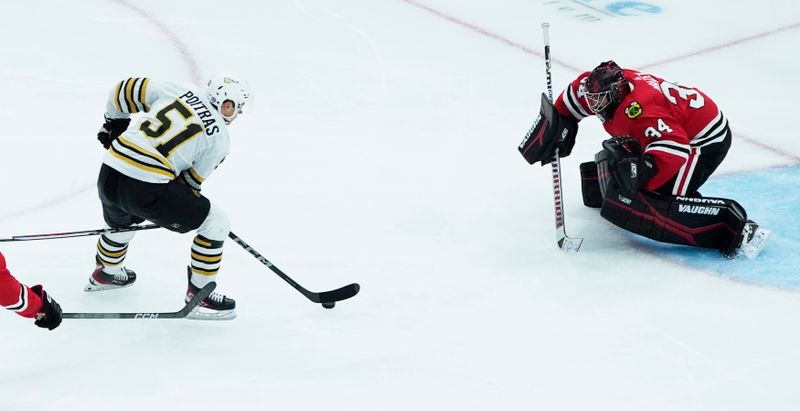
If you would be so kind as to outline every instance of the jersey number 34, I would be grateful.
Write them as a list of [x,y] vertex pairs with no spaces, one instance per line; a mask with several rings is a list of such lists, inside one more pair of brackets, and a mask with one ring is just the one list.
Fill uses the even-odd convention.
[[[697,109],[703,107],[705,103],[704,97],[697,90],[680,87],[676,84],[665,81],[662,81],[660,85],[661,91],[672,104],[678,104],[678,100],[672,93],[673,90],[681,99],[688,101],[689,107]],[[646,137],[657,138],[662,137],[662,132],[666,132],[670,133],[673,131],[660,117],[657,121],[658,130],[652,126],[647,128],[644,133]]]

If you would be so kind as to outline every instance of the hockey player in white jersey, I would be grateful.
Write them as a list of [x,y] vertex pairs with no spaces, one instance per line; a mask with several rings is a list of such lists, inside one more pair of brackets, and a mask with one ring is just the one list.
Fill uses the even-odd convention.
[[[251,97],[246,84],[232,76],[220,75],[209,81],[203,93],[192,87],[159,82],[146,78],[131,78],[118,82],[110,93],[103,126],[98,134],[98,139],[107,150],[98,178],[98,192],[102,203],[104,220],[110,228],[122,228],[148,220],[172,231],[182,233],[197,230],[191,248],[186,301],[209,282],[215,281],[221,263],[223,243],[229,232],[230,224],[227,215],[200,193],[202,184],[229,153],[228,126],[240,113]],[[137,274],[123,265],[128,246],[135,233],[131,232],[103,234],[97,242],[96,266],[84,291],[94,291],[127,287],[135,282]],[[213,292],[190,316],[195,318],[228,319],[235,317],[235,300]]]

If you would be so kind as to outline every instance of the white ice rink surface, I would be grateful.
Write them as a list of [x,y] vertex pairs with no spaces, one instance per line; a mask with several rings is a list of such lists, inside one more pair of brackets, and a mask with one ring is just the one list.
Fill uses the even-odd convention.
[[[3,2],[4,23],[0,25],[0,122],[2,126],[0,236],[98,228],[103,224],[94,182],[103,152],[96,140],[109,88],[130,75],[196,83],[222,70],[236,71],[249,80],[256,96],[254,107],[231,126],[232,154],[206,183],[203,192],[230,214],[233,231],[307,288],[320,291],[358,281],[362,293],[329,311],[311,303],[232,242],[227,242],[219,288],[237,301],[238,318],[232,322],[183,321],[68,321],[50,333],[9,312],[0,316],[0,410],[537,410],[796,410],[800,408],[800,292],[736,282],[652,254],[581,204],[578,165],[596,153],[605,134],[596,118],[583,122],[574,154],[563,160],[568,233],[586,238],[579,254],[565,255],[555,247],[549,168],[527,165],[515,148],[535,117],[545,84],[540,22],[550,21],[555,90],[607,58],[703,89],[723,108],[734,130],[734,146],[717,174],[721,176],[800,164],[800,139],[795,128],[800,8],[795,1],[647,1],[624,8],[612,1],[301,0],[291,1],[8,1]],[[182,305],[191,236],[153,230],[136,235],[126,263],[140,274],[135,287],[90,295],[81,291],[93,267],[95,238],[3,244],[1,248],[19,281],[44,284],[66,311],[173,311]],[[795,257],[780,263],[800,265]]]

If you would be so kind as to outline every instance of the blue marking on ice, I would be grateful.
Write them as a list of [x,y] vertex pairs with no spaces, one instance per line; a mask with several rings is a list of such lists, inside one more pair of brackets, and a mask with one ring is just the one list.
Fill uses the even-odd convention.
[[772,238],[754,261],[742,257],[732,260],[723,259],[718,251],[686,247],[657,244],[656,249],[658,253],[671,260],[677,260],[683,264],[718,273],[719,275],[733,280],[787,289],[800,289],[800,190],[800,167],[785,167],[725,176],[713,176],[700,190],[704,196],[732,198],[739,202],[747,211],[749,218],[772,231]]

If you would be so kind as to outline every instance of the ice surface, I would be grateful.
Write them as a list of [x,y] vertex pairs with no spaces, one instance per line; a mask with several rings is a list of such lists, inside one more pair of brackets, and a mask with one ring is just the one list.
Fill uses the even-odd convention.
[[[230,241],[226,246],[219,289],[237,300],[239,317],[232,322],[152,321],[70,321],[49,333],[10,313],[0,316],[0,410],[192,410],[196,409],[349,410],[794,410],[800,402],[796,379],[800,364],[796,186],[800,147],[793,121],[798,105],[792,85],[799,71],[800,7],[793,1],[644,1],[653,7],[608,1],[522,1],[388,0],[368,1],[98,1],[4,2],[0,49],[0,122],[3,126],[1,236],[96,228],[102,224],[94,183],[102,151],[95,138],[108,90],[116,81],[134,75],[197,83],[223,69],[248,77],[256,95],[253,110],[232,124],[232,154],[205,184],[204,193],[229,213],[236,233],[307,288],[320,291],[359,281],[362,293],[328,311],[311,303]],[[515,149],[537,113],[539,96],[545,87],[540,22],[550,21],[555,89],[605,59],[699,87],[712,96],[729,117],[736,138],[729,156],[707,186],[716,195],[737,198],[776,235],[757,262],[722,262],[709,254],[655,246],[622,233],[581,205],[577,165],[596,152],[604,135],[597,120],[584,121],[572,156],[563,160],[567,233],[586,238],[579,254],[565,255],[555,247],[549,167],[528,166]],[[139,233],[131,245],[127,264],[140,274],[135,287],[90,295],[81,290],[93,266],[94,238],[5,244],[1,248],[17,278],[29,284],[43,283],[67,311],[174,311],[182,305],[191,236],[152,231]]]

